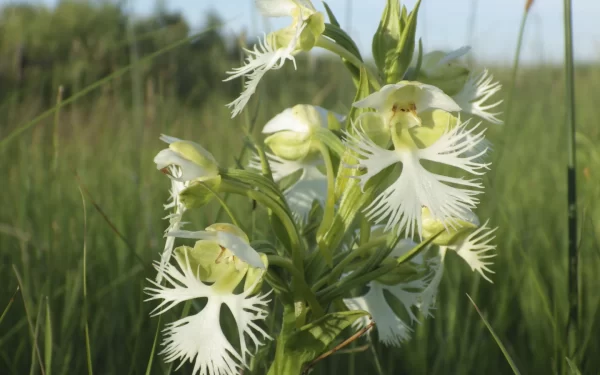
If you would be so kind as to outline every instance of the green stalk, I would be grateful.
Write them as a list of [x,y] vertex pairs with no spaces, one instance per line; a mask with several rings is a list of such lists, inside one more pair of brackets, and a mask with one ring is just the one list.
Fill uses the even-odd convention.
[[63,97],[63,87],[62,85],[58,87],[58,91],[56,103],[57,109],[55,113],[54,119],[53,136],[53,147],[54,151],[53,156],[53,170],[56,171],[58,165],[59,147],[59,133],[60,111],[60,107]]
[[568,189],[567,193],[568,207],[568,255],[569,259],[568,276],[568,290],[569,310],[567,328],[567,337],[570,358],[573,358],[578,345],[579,319],[579,293],[578,289],[579,277],[579,257],[577,243],[577,207],[576,184],[576,149],[575,142],[576,130],[574,76],[573,49],[572,24],[572,11],[571,0],[564,0],[565,68],[566,90],[566,104],[567,110],[566,114],[567,148],[568,159],[567,172],[567,183]]
[[511,77],[511,82],[506,104],[505,111],[505,123],[508,123],[510,120],[510,113],[512,108],[517,77],[523,40],[525,27],[529,12],[529,8],[526,8],[524,12],[522,17],[519,31],[517,44],[515,57],[513,63],[513,67]]
[[[327,177],[327,196],[322,221],[317,232],[319,240],[321,237],[321,233],[327,230],[333,220],[335,213],[335,172],[330,152],[327,146],[323,142],[319,142],[319,149],[325,162]],[[332,266],[332,256],[331,248],[319,241],[319,248],[327,262]]]
[[87,217],[85,201],[85,197],[83,191],[80,186],[79,189],[82,201],[83,209],[84,226],[83,231],[83,276],[83,299],[84,321],[85,342],[87,366],[89,375],[93,375],[93,371],[91,353],[92,353],[89,335],[88,314],[87,285],[87,243],[86,239],[87,231]]
[[375,90],[380,90],[381,86],[376,73],[372,72],[371,68],[368,66],[357,57],[341,46],[329,39],[322,36],[321,35],[317,41],[316,46],[320,47],[329,51],[345,59],[353,65],[359,69],[364,67],[368,74],[369,81]]

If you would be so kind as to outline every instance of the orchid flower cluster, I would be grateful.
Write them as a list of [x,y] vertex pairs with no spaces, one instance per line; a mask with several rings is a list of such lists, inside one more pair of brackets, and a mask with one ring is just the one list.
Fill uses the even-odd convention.
[[[410,13],[395,0],[388,0],[378,29],[372,40],[375,68],[365,63],[352,38],[341,28],[327,3],[323,14],[308,0],[255,0],[264,17],[290,16],[291,26],[265,35],[248,54],[244,65],[229,72],[226,81],[244,77],[242,94],[230,104],[233,117],[243,111],[268,72],[296,62],[295,55],[319,47],[339,56],[356,85],[355,100],[345,114],[302,103],[283,110],[263,126],[264,142],[253,142],[253,153],[244,168],[226,168],[198,143],[167,136],[160,138],[169,145],[155,156],[155,165],[171,179],[165,248],[155,267],[158,274],[146,291],[150,300],[159,302],[151,314],[163,314],[185,304],[183,317],[165,325],[162,353],[166,362],[189,363],[192,374],[304,374],[334,348],[363,333],[393,347],[408,341],[416,323],[432,314],[448,251],[454,252],[483,277],[491,283],[494,229],[474,214],[483,190],[482,177],[490,167],[491,144],[485,139],[486,124],[501,124],[493,96],[502,88],[487,71],[473,71],[460,59],[470,50],[467,46],[451,52],[435,51],[424,54],[415,37],[419,2]],[[249,220],[241,220],[226,202],[229,195],[239,195],[255,202],[270,225],[273,235],[251,233]],[[231,223],[215,223],[202,230],[185,221],[186,212],[217,203],[228,213]],[[224,310],[229,310],[233,337],[222,323]],[[175,246],[176,241],[187,241],[188,245]]]

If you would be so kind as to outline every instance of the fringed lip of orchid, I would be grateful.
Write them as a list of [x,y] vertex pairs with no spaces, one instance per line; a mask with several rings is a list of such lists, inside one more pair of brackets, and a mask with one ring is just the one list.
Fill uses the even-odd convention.
[[[225,294],[204,283],[197,278],[197,273],[191,268],[187,252],[182,260],[178,259],[179,268],[169,263],[165,270],[166,285],[150,280],[152,286],[144,289],[149,296],[145,301],[163,300],[150,314],[159,316],[183,302],[198,298],[207,298],[207,303],[199,313],[185,317],[167,325],[164,331],[165,338],[163,344],[165,346],[161,353],[167,362],[181,360],[180,367],[187,361],[195,363],[192,374],[233,374],[243,367],[248,367],[245,359],[253,354],[247,342],[251,342],[255,349],[264,344],[264,341],[273,338],[254,321],[264,320],[267,315],[266,307],[270,301],[269,293],[257,296],[251,295],[254,286],[239,294]],[[233,316],[238,331],[239,351],[227,340],[220,323],[220,313],[222,305],[226,305]],[[157,270],[160,266],[155,262],[154,266]]]
[[475,175],[483,175],[490,164],[477,162],[478,154],[466,156],[467,151],[484,139],[485,128],[477,133],[477,126],[467,130],[467,121],[448,130],[435,142],[430,147],[396,150],[387,150],[380,147],[368,138],[365,133],[359,130],[355,135],[346,133],[346,144],[359,157],[357,166],[366,172],[358,177],[362,188],[373,177],[390,165],[401,163],[403,167],[400,177],[374,199],[364,210],[368,218],[376,223],[387,222],[386,230],[396,227],[399,234],[406,228],[406,237],[412,237],[416,229],[420,237],[422,236],[421,218],[421,209],[424,205],[430,209],[432,216],[449,225],[453,225],[453,219],[466,217],[471,210],[476,207],[478,200],[475,196],[481,193],[482,185],[474,180],[445,176],[430,172],[421,165],[421,159],[452,166]]

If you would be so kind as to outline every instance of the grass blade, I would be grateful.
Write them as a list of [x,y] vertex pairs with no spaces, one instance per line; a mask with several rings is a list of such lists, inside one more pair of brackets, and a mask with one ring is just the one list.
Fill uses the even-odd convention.
[[159,315],[155,334],[152,349],[149,358],[145,375],[150,375],[155,355],[156,348],[159,336],[160,336],[160,331],[162,315]]
[[567,152],[568,156],[567,175],[568,231],[568,297],[569,309],[567,327],[567,340],[570,356],[574,356],[578,346],[579,320],[579,257],[577,221],[577,191],[576,168],[576,128],[574,76],[572,21],[572,11],[571,0],[564,0],[565,69],[566,91],[566,112]]
[[498,346],[501,350],[504,356],[512,369],[514,374],[519,375],[521,374],[513,360],[503,344],[500,339],[496,334],[493,329],[489,323],[485,318],[471,297],[467,293],[467,296],[475,308],[480,317],[487,328],[492,335]]
[[33,346],[33,350],[34,350],[41,367],[42,375],[45,375],[41,354],[39,347],[37,344],[36,335],[27,304],[26,300],[27,301],[23,287],[22,279],[20,274],[14,264],[12,267],[18,282],[19,288],[22,292],[21,293],[28,324],[31,337],[32,337]]
[[45,353],[44,354],[46,375],[51,375],[52,358],[53,340],[53,334],[51,316],[50,306],[48,297],[46,297],[46,307],[45,330],[45,342],[44,349]]
[[84,194],[80,186],[79,191],[81,196],[83,209],[84,228],[83,229],[83,289],[84,317],[86,356],[88,372],[89,375],[93,375],[93,370],[91,356],[91,346],[89,336],[88,314],[87,301],[87,284],[86,280],[87,272],[87,245],[86,241],[87,229],[87,215]]
[[16,290],[13,294],[7,305],[2,314],[0,317],[0,324],[1,324],[4,318],[10,309],[13,303],[16,296],[20,289],[18,286]]

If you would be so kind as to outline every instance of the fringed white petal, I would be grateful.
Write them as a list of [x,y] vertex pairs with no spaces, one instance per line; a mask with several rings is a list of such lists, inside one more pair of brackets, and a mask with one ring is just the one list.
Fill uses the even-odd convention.
[[244,76],[246,77],[244,88],[240,96],[232,102],[226,105],[232,109],[232,118],[239,114],[247,104],[250,98],[254,93],[258,84],[267,71],[272,70],[276,70],[282,68],[286,60],[290,60],[296,65],[293,53],[299,40],[302,31],[306,25],[304,22],[297,22],[296,32],[287,47],[276,49],[269,44],[265,35],[252,50],[244,49],[248,54],[245,65],[227,72],[230,76],[223,81],[227,81]]
[[400,161],[403,167],[399,178],[379,195],[372,202],[365,210],[368,218],[376,223],[386,223],[385,231],[396,228],[399,234],[406,229],[406,237],[414,237],[415,231],[422,236],[421,211],[423,206],[428,207],[433,217],[452,227],[457,224],[457,219],[468,220],[472,209],[479,203],[475,196],[481,193],[482,186],[480,182],[436,174],[428,171],[420,163],[421,159],[449,165],[477,175],[483,174],[482,169],[486,169],[489,165],[476,161],[485,151],[469,156],[468,152],[484,141],[483,131],[476,133],[477,127],[467,130],[466,122],[446,132],[434,143],[425,149],[386,150],[376,145],[363,132],[357,132],[357,135],[347,135],[346,140],[349,148],[356,152],[359,158],[358,167],[366,169],[366,173],[358,177],[363,188],[367,181],[388,166]]
[[501,90],[501,84],[497,81],[493,83],[493,77],[486,69],[478,74],[471,73],[462,90],[457,94],[453,98],[465,112],[478,116],[494,124],[501,124],[504,122],[497,117],[503,112],[489,112],[501,104],[503,100],[497,101],[491,104],[485,104],[492,96]]
[[[181,365],[187,361],[195,363],[192,374],[209,375],[238,374],[240,369],[246,365],[246,356],[253,353],[248,346],[248,337],[254,349],[262,345],[265,339],[271,339],[264,330],[257,325],[257,321],[264,320],[267,314],[268,295],[258,296],[249,296],[254,287],[241,294],[222,294],[200,281],[191,267],[186,253],[185,263],[181,262],[178,268],[170,263],[166,265],[164,276],[167,286],[150,280],[153,286],[144,289],[150,297],[146,300],[163,300],[152,312],[153,315],[162,314],[182,302],[196,298],[207,297],[207,304],[200,313],[179,320],[165,327],[165,348],[161,353],[166,355],[166,362],[181,360]],[[220,311],[223,303],[229,308],[235,319],[239,335],[240,353],[236,350],[226,338],[220,325]]]
[[[417,321],[417,317],[412,310],[412,306],[417,306],[420,294],[425,285],[422,280],[416,280],[408,283],[404,283],[393,286],[389,286],[376,282],[369,283],[369,290],[364,296],[355,298],[349,298],[343,300],[347,307],[352,310],[363,310],[369,312],[376,325],[380,341],[389,346],[400,346],[401,343],[408,340],[412,331],[410,325]],[[403,304],[410,319],[410,322],[405,322],[397,316],[387,302],[384,296],[384,290],[386,290],[394,296]],[[364,327],[368,322],[368,318],[363,318],[354,323],[358,327]]]
[[[161,259],[159,265],[156,280],[159,284],[161,282],[166,264],[168,264],[171,258],[174,246],[175,238],[166,236],[167,233],[178,230],[183,226],[182,217],[186,209],[184,205],[180,203],[179,194],[186,186],[186,184],[175,179],[171,179],[171,185],[169,202],[163,207],[167,210],[175,210],[165,218],[169,219],[169,224],[165,231],[166,240],[164,249],[161,255]],[[175,175],[179,173],[176,167],[171,166],[171,175]]]
[[[419,158],[428,160],[453,166],[475,175],[483,175],[486,169],[489,169],[489,164],[476,161],[488,152],[487,148],[481,149],[484,147],[485,136],[484,138],[485,129],[478,131],[480,124],[468,129],[468,121],[458,125],[444,133],[435,143],[428,147],[418,151]],[[479,154],[473,151],[480,148]]]
[[496,228],[492,229],[487,226],[488,221],[474,231],[458,245],[451,247],[460,256],[468,263],[472,270],[478,272],[487,280],[493,284],[492,280],[484,272],[495,273],[488,267],[494,263],[489,260],[498,254],[492,253],[495,250],[496,246],[489,243],[495,238],[494,232],[498,229]]
[[[440,175],[427,171],[420,163],[417,155],[410,151],[401,152],[403,169],[399,178],[379,195],[374,200],[365,210],[369,219],[379,223],[386,222],[385,231],[395,228],[399,234],[405,230],[407,238],[415,236],[415,231],[422,237],[421,213],[423,205],[428,207],[433,216],[448,225],[452,226],[456,225],[456,218],[464,218],[468,216],[469,211],[476,207],[478,200],[475,196],[482,192],[473,189],[482,188],[481,184],[471,180],[467,180]],[[450,185],[443,182],[449,182],[459,187]]]
[[395,151],[390,151],[383,148],[374,143],[362,129],[357,129],[354,135],[349,133],[345,134],[344,140],[348,148],[355,152],[359,160],[358,165],[348,167],[358,168],[365,171],[365,173],[357,177],[360,182],[360,186],[364,189],[366,183],[373,177],[389,166],[402,160],[401,155]]
[[219,375],[224,374],[231,375],[238,374],[244,363],[240,355],[226,338],[221,328],[219,319],[221,306],[221,301],[209,299],[207,304],[201,312],[195,315],[189,316],[168,324],[164,330],[165,337],[163,342],[164,348],[159,354],[164,355],[167,363],[179,360],[180,364],[177,370],[187,362],[194,364],[191,375]]

